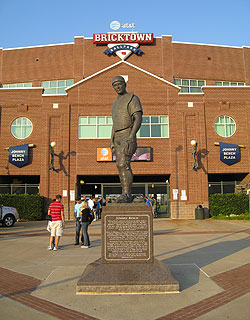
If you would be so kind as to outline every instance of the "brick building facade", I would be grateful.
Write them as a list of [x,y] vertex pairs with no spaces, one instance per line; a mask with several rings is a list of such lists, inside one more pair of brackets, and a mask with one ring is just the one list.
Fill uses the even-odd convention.
[[[249,129],[250,109],[250,47],[231,47],[174,42],[171,36],[164,36],[154,39],[153,44],[141,44],[142,55],[131,54],[125,61],[114,54],[109,56],[103,53],[108,46],[94,44],[93,39],[76,36],[73,43],[0,50],[0,81],[3,85],[0,89],[1,122],[0,141],[1,154],[0,161],[0,185],[19,183],[38,183],[40,187],[40,194],[50,201],[58,193],[63,194],[63,202],[66,208],[66,217],[70,218],[73,212],[74,194],[115,194],[119,188],[117,170],[113,161],[97,161],[97,148],[109,148],[109,138],[101,135],[95,138],[85,131],[87,124],[90,131],[110,129],[108,125],[104,128],[98,125],[104,121],[106,126],[110,120],[112,103],[116,96],[111,84],[111,79],[117,75],[123,75],[127,80],[127,89],[139,96],[142,103],[145,129],[138,139],[138,146],[146,146],[152,149],[152,161],[137,161],[132,163],[134,178],[134,193],[141,193],[162,195],[161,203],[167,205],[172,218],[193,218],[197,205],[208,207],[209,188],[226,192],[234,189],[249,174],[249,145],[250,133]],[[8,147],[31,143],[28,164],[20,168],[8,162]],[[216,142],[240,145],[240,161],[230,165],[220,161],[220,147]],[[51,158],[49,146],[52,141],[56,141],[54,167],[57,171],[49,170]],[[197,158],[192,153],[194,147],[189,143],[193,140],[197,141]],[[28,122],[18,123],[27,118],[32,128],[22,135]],[[198,168],[192,170],[196,159]]]

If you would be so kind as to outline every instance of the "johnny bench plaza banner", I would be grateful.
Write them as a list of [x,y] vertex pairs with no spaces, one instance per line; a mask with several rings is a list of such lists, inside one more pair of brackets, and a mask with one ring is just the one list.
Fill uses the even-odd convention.
[[220,142],[220,160],[224,163],[230,166],[231,165],[240,161],[240,152],[239,145],[226,143]]
[[29,145],[27,144],[18,146],[10,147],[9,150],[9,163],[10,163],[20,168],[28,164],[28,151]]

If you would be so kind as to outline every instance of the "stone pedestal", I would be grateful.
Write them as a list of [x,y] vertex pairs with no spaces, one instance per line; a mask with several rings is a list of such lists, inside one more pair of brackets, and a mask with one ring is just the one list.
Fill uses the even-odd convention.
[[103,208],[102,217],[102,257],[96,261],[88,265],[84,271],[77,284],[76,290],[77,294],[115,294],[160,293],[179,292],[179,283],[173,278],[167,265],[154,258],[153,253],[153,221],[151,209],[143,204],[135,204],[115,204]]

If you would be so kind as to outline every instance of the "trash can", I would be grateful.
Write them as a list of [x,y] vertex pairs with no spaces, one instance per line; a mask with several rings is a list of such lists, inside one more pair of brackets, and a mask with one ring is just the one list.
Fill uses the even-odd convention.
[[195,208],[195,219],[205,219],[204,208],[200,207],[196,207],[198,208]]

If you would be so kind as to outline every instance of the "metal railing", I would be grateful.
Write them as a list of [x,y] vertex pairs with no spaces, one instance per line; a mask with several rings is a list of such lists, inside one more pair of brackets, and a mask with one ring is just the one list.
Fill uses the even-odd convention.
[[0,194],[36,194],[40,193],[40,184],[28,184],[24,183],[26,184],[0,184]]

